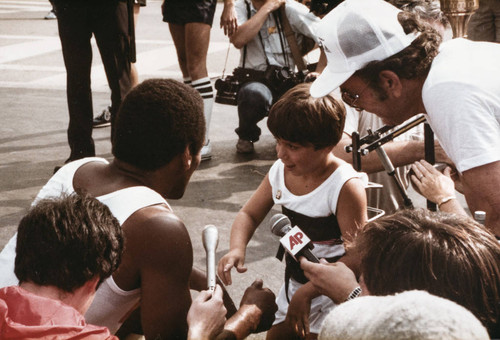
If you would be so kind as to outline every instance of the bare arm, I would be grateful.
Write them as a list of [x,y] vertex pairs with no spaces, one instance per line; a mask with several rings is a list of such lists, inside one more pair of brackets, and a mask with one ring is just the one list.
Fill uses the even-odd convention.
[[147,339],[187,337],[187,313],[191,303],[191,298],[189,288],[189,279],[192,267],[192,248],[189,235],[184,225],[176,216],[171,213],[162,212],[158,209],[152,208],[146,208],[141,211],[140,223],[134,225],[135,233],[129,236],[134,239],[136,246],[134,255],[135,263],[140,273],[141,303],[141,321],[144,333]]
[[[392,141],[383,145],[383,147],[394,167],[397,167],[410,164],[421,159],[425,159],[425,150],[423,141]],[[362,171],[369,173],[373,173],[383,171],[385,170],[376,152],[372,151],[367,156],[361,156]],[[342,139],[335,147],[333,151],[336,156],[351,164],[353,163],[352,158],[353,153],[347,153],[345,150],[345,146],[351,144],[352,140],[351,136],[344,132]],[[443,149],[436,143],[435,147],[436,161],[452,164],[451,160],[447,156]]]
[[464,192],[469,208],[472,213],[478,210],[486,211],[486,225],[496,236],[500,236],[500,161],[496,161],[485,165],[468,170],[463,172],[462,180],[464,188]]
[[270,13],[279,8],[283,4],[285,3],[285,0],[266,0],[264,4],[258,9],[256,14],[249,19],[240,26],[239,26],[237,30],[230,38],[231,42],[235,47],[239,49],[243,47],[255,37],[258,33]]
[[249,200],[238,213],[231,227],[230,244],[230,249],[228,253],[222,257],[218,264],[218,275],[225,284],[232,284],[230,271],[234,266],[241,273],[246,271],[244,264],[246,247],[256,229],[260,224],[274,204],[272,197],[272,191],[267,174],[261,183]]
[[356,272],[357,272],[359,259],[348,251],[348,244],[353,241],[358,232],[365,224],[367,220],[367,203],[366,192],[361,180],[356,178],[353,178],[345,183],[340,193],[337,205],[336,214],[344,243],[346,246],[346,255],[339,259]]

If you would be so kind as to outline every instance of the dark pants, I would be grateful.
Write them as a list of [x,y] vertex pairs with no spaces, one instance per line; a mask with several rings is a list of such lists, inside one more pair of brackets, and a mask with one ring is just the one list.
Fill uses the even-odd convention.
[[93,34],[97,43],[111,92],[111,106],[112,122],[124,97],[131,87],[130,72],[127,9],[126,3],[117,1],[70,1],[54,0],[58,23],[59,33],[67,76],[67,95],[69,114],[68,140],[71,151],[68,161],[95,155],[95,149],[92,137],[92,129],[93,111],[90,73],[91,75],[92,50],[90,41]]
[[266,117],[273,102],[273,95],[270,89],[265,84],[258,82],[249,82],[242,85],[238,93],[237,106],[238,106],[239,126],[235,131],[238,135],[240,139],[251,141],[258,141],[262,130],[256,124],[265,117]]

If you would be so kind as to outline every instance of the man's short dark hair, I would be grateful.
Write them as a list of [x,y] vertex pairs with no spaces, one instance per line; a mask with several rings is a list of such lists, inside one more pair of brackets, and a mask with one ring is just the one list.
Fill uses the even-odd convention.
[[97,276],[101,282],[112,274],[117,268],[120,262],[123,248],[123,239],[121,227],[116,219],[107,207],[96,199],[85,195],[72,194],[68,196],[40,200],[22,219],[18,228],[15,264],[15,273],[20,282],[30,282],[42,286],[54,286],[67,292],[72,292]]
[[138,168],[148,170],[155,170],[167,164],[176,156],[183,153],[186,147],[190,148],[192,155],[197,155],[203,146],[205,131],[205,122],[203,112],[203,101],[198,92],[189,86],[171,79],[150,79],[141,83],[129,92],[122,103],[113,126],[113,139],[112,153],[117,159],[133,165]]
[[318,98],[312,97],[309,92],[311,83],[304,83],[296,86],[284,94],[272,107],[269,113],[267,124],[270,131],[275,137],[306,146],[311,143],[316,149],[335,146],[341,139],[345,122],[345,106],[330,95]]
[[432,62],[438,53],[442,37],[429,23],[418,18],[417,13],[401,12],[398,15],[398,19],[406,34],[413,32],[420,32],[420,35],[406,48],[394,55],[381,61],[373,61],[369,63],[363,68],[355,72],[354,74],[367,81],[374,90],[378,93],[381,100],[385,99],[387,96],[379,84],[379,75],[381,71],[388,70],[393,72],[403,79],[414,79],[424,77],[428,75]]

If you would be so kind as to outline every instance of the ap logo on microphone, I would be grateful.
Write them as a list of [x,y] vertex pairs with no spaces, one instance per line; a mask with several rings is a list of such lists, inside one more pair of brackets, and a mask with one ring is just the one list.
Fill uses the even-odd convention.
[[310,243],[311,240],[308,237],[299,227],[295,226],[280,239],[280,242],[287,251],[294,256]]

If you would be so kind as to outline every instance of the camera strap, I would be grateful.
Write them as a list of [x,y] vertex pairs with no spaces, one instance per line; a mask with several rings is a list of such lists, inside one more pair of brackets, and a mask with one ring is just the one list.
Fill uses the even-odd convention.
[[299,71],[306,71],[307,68],[300,52],[296,38],[296,37],[287,18],[286,13],[285,4],[280,7],[281,20],[283,27],[284,33],[289,44],[294,61]]

